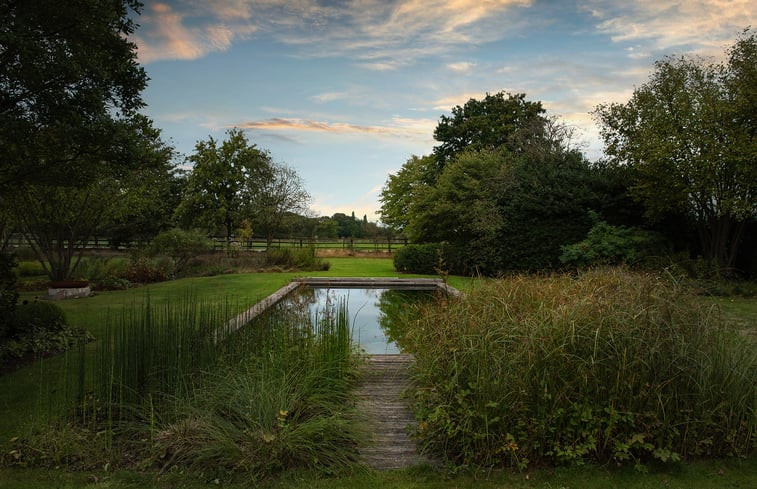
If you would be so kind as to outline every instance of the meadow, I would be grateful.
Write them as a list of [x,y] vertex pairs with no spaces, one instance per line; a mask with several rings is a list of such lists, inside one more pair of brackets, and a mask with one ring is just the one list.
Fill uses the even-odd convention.
[[[223,453],[194,453],[184,444],[171,444],[181,426],[193,428],[193,436],[199,433],[206,439],[213,433],[237,430],[236,438],[253,429],[248,418],[243,424],[229,422],[230,417],[201,415],[196,406],[211,406],[200,401],[210,392],[228,404],[247,386],[264,384],[259,372],[273,372],[273,365],[267,364],[261,369],[247,369],[245,376],[223,367],[192,387],[216,383],[210,391],[196,390],[192,402],[184,403],[175,411],[182,415],[170,421],[160,432],[165,434],[162,449],[174,455],[176,463],[157,473],[132,467],[127,470],[105,464],[90,463],[81,471],[70,471],[54,463],[42,468],[13,466],[0,469],[0,487],[161,487],[206,487],[210,484],[220,484],[224,487],[250,487],[253,480],[256,487],[458,487],[541,488],[566,487],[754,487],[757,483],[757,462],[754,455],[670,462],[663,464],[660,459],[644,460],[644,471],[634,470],[634,463],[619,464],[611,458],[601,463],[588,462],[580,466],[555,466],[538,463],[519,467],[517,463],[509,468],[493,468],[484,472],[474,470],[475,460],[463,461],[470,466],[453,474],[449,471],[423,467],[388,473],[375,473],[350,464],[349,455],[343,458],[345,464],[333,463],[333,473],[317,469],[323,463],[286,465],[286,449],[296,437],[281,445],[276,460],[280,467],[262,467],[254,477],[235,475]],[[166,304],[202,297],[209,311],[218,316],[232,314],[276,290],[298,275],[387,277],[396,276],[391,260],[366,258],[329,258],[330,270],[310,273],[284,272],[234,274],[176,280],[123,291],[105,291],[88,298],[60,302],[70,323],[87,328],[98,339],[113,334],[114,326],[112,319],[121,317],[124,309],[143,311],[147,300],[156,311]],[[28,434],[39,417],[40,406],[34,401],[42,386],[49,386],[49,373],[62,367],[65,358],[57,357],[0,377],[0,390],[3,394],[0,403],[0,449],[5,456],[14,448],[11,438]],[[725,326],[750,342],[756,335],[757,299],[693,297],[685,304],[688,308],[697,303],[723,318]],[[426,342],[456,348],[460,357],[474,357],[484,349],[477,345],[467,352],[465,342],[453,345],[453,340],[473,337],[454,333],[457,328],[468,328],[465,316],[483,320],[482,316],[449,309],[444,311],[448,321],[438,330],[450,335],[444,341]],[[283,401],[269,405],[264,416],[266,428],[258,427],[258,442],[283,433],[283,426],[292,420],[289,410],[275,406],[285,405]],[[490,281],[448,276],[450,283],[493,308]],[[343,388],[353,374],[346,370],[346,376],[337,377],[321,374],[320,378],[332,378],[339,386],[336,397],[317,409],[322,412],[335,412],[334,403],[349,403],[349,389]],[[522,277],[523,282],[509,289],[531,294],[531,304],[548,303],[534,291],[547,289],[548,282],[530,282]],[[275,391],[282,400],[290,390],[273,388],[272,383],[252,396],[260,401]],[[301,381],[313,387],[312,380],[303,380],[302,375],[280,370],[289,380],[280,385]],[[445,358],[440,352],[418,350],[419,364],[424,366],[424,358]],[[225,470],[209,471],[200,466],[192,466],[192,460],[202,460]],[[573,293],[552,284],[565,303],[569,303]],[[346,447],[359,444],[359,432],[347,440]],[[345,428],[348,421],[330,418],[334,425]],[[264,459],[249,455],[246,464],[251,465]],[[511,458],[515,451],[499,451],[499,457]],[[481,397],[481,411],[494,399]],[[487,343],[494,345],[502,345],[507,341],[501,337]],[[231,362],[225,365],[239,365],[240,358],[230,354]],[[446,375],[430,367],[425,370],[430,375]],[[292,349],[293,343],[288,343],[287,352],[302,352],[300,347]],[[640,452],[627,449],[627,453],[641,460]],[[24,299],[33,299],[35,292],[24,292]],[[259,474],[277,473],[273,480]],[[176,336],[174,331],[162,336],[169,339]],[[525,309],[513,314],[526,317]],[[423,343],[422,337],[407,342]],[[551,307],[536,308],[546,313]],[[233,415],[233,419],[246,419],[241,415]],[[475,453],[486,453],[475,446]],[[439,316],[427,316],[440,322]],[[566,416],[567,423],[576,420]],[[521,295],[518,303],[526,303]],[[292,360],[296,355],[282,358]],[[312,370],[312,363],[304,370]],[[247,447],[247,454],[255,452]],[[219,389],[219,384],[230,388]],[[496,330],[486,334],[497,335]],[[497,354],[494,348],[488,354]],[[581,442],[572,447],[581,448]]]

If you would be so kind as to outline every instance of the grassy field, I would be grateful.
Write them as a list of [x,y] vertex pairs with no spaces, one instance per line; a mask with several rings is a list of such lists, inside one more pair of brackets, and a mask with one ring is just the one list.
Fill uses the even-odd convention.
[[[507,472],[449,477],[439,471],[423,468],[383,473],[367,471],[335,478],[321,479],[309,473],[290,473],[277,480],[254,484],[250,481],[223,481],[179,474],[164,474],[160,476],[130,472],[111,473],[105,469],[89,473],[72,473],[64,471],[21,468],[0,468],[0,488],[121,488],[134,487],[157,488],[197,488],[217,485],[233,488],[249,487],[292,488],[353,488],[376,487],[415,488],[554,488],[757,488],[757,458],[753,454],[748,460],[722,460],[673,465],[662,468],[651,467],[647,475],[627,469],[618,470],[613,467],[587,467],[556,469],[536,469],[525,472]],[[88,328],[96,337],[101,328],[104,314],[143,302],[149,293],[151,303],[157,304],[177,296],[209,297],[220,301],[227,300],[241,308],[246,307],[288,283],[296,276],[333,276],[396,277],[391,260],[370,258],[328,258],[332,268],[325,272],[301,273],[257,273],[185,279],[124,291],[102,292],[89,298],[60,302],[72,324]],[[23,433],[30,425],[35,407],[33,400],[42,382],[39,366],[31,366],[0,377],[0,455],[7,452],[10,438]],[[750,335],[757,335],[757,299],[716,298],[702,300],[712,301],[738,329]],[[476,280],[450,276],[449,283],[463,291],[475,286]],[[60,358],[47,359],[48,367],[55,367]],[[25,292],[22,298],[33,299],[39,292]]]

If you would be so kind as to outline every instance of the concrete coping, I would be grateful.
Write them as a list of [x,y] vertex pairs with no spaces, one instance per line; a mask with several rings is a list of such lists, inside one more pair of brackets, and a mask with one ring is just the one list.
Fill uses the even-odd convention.
[[305,277],[303,278],[295,278],[287,285],[283,287],[229,321],[226,333],[234,332],[277,303],[293,291],[302,286],[324,288],[384,288],[406,290],[441,290],[454,297],[460,297],[464,294],[457,289],[448,285],[441,279],[417,278],[383,278],[321,277]]

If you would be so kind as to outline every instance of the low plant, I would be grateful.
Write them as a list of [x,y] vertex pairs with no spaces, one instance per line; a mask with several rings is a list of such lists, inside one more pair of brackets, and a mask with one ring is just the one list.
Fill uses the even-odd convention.
[[212,243],[205,235],[195,231],[188,231],[176,228],[159,233],[151,242],[149,248],[149,252],[152,256],[159,255],[167,256],[172,260],[172,274],[180,273],[190,258],[199,254],[205,253],[213,249]]
[[5,458],[5,463],[88,468],[107,466],[145,470],[240,473],[258,479],[289,468],[311,468],[330,474],[356,466],[356,447],[360,439],[351,411],[350,387],[355,374],[346,312],[337,312],[312,323],[296,311],[275,311],[236,331],[230,329],[230,305],[211,304],[189,296],[158,307],[147,303],[136,313],[126,311],[111,318],[94,356],[83,349],[67,357],[65,379],[49,396],[50,409],[67,406],[56,424],[45,426],[28,437],[18,438]]
[[638,228],[622,226],[614,226],[599,220],[596,214],[592,213],[595,222],[584,240],[574,244],[561,246],[560,261],[564,264],[578,268],[603,265],[621,265],[636,266],[646,264],[651,264],[650,260],[669,254],[664,245],[664,239],[656,233]]
[[415,409],[419,424],[417,436],[424,449],[440,454],[452,467],[481,466],[526,466],[530,464],[579,464],[589,461],[640,466],[651,460],[666,462],[695,457],[744,456],[755,448],[757,355],[755,345],[727,328],[716,309],[700,305],[684,288],[666,278],[616,269],[586,271],[580,275],[520,276],[487,282],[470,292],[466,299],[426,309],[405,335],[405,349],[416,355]]
[[10,361],[28,355],[39,355],[63,352],[80,343],[84,343],[92,339],[86,331],[68,325],[63,310],[53,302],[24,302],[16,307],[10,319],[10,327],[6,332],[5,341],[0,343],[0,366]]
[[307,271],[324,271],[329,269],[330,264],[317,256],[314,247],[308,247],[304,248],[269,248],[265,253],[265,264],[269,267],[279,267],[283,269],[293,269]]

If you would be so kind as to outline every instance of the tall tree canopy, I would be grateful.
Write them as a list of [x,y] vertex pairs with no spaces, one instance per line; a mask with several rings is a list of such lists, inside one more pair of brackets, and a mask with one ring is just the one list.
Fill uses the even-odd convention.
[[26,236],[52,279],[67,279],[76,267],[74,256],[107,216],[114,216],[126,193],[151,185],[143,178],[146,173],[165,176],[173,153],[160,139],[159,131],[138,110],[145,105],[140,94],[147,84],[147,76],[137,62],[136,46],[127,39],[136,27],[130,15],[139,13],[142,4],[134,0],[72,0],[64,5],[53,0],[0,1],[0,177],[0,190],[4,197],[3,204],[15,214],[13,221]]
[[395,175],[390,175],[381,193],[382,220],[415,242],[447,242],[455,255],[448,264],[456,272],[494,274],[508,270],[530,270],[559,266],[560,245],[576,242],[583,238],[590,226],[587,210],[597,205],[591,168],[581,153],[572,147],[570,130],[552,118],[545,116],[540,103],[527,101],[524,95],[507,95],[500,93],[480,101],[471,100],[462,108],[453,109],[453,117],[442,116],[434,136],[443,143],[436,147],[432,156],[411,157]]
[[724,63],[713,63],[700,58],[684,57],[666,58],[656,63],[654,72],[647,83],[636,89],[627,103],[599,105],[595,112],[605,144],[606,152],[616,164],[628,165],[631,170],[631,192],[644,206],[649,218],[658,219],[675,212],[686,212],[696,224],[704,256],[723,270],[733,268],[745,226],[757,216],[757,146],[755,142],[755,118],[757,114],[757,43],[754,33],[747,30],[728,51],[728,60]]
[[237,128],[227,131],[227,139],[220,144],[210,136],[207,141],[197,141],[194,154],[187,159],[194,165],[188,176],[182,201],[176,211],[179,221],[186,227],[197,227],[213,234],[219,228],[223,228],[228,245],[235,230],[241,225],[242,219],[250,215],[253,198],[258,193],[263,182],[272,178],[273,170],[271,159],[269,154],[248,141],[243,132]]
[[118,142],[127,128],[121,123],[144,105],[140,93],[146,85],[147,75],[137,63],[135,45],[127,39],[136,27],[128,13],[138,12],[142,5],[134,0],[71,0],[63,4],[54,0],[1,0],[0,5],[0,132],[0,188],[31,182],[44,183],[78,182],[83,185],[95,180],[101,166],[136,164]]
[[526,100],[525,94],[510,94],[503,91],[492,95],[487,93],[482,100],[471,99],[462,106],[453,107],[451,116],[442,115],[434,133],[434,138],[441,143],[434,148],[434,155],[440,169],[458,154],[466,150],[484,150],[504,147],[515,154],[526,148],[542,135],[545,122],[544,113],[541,103]]

